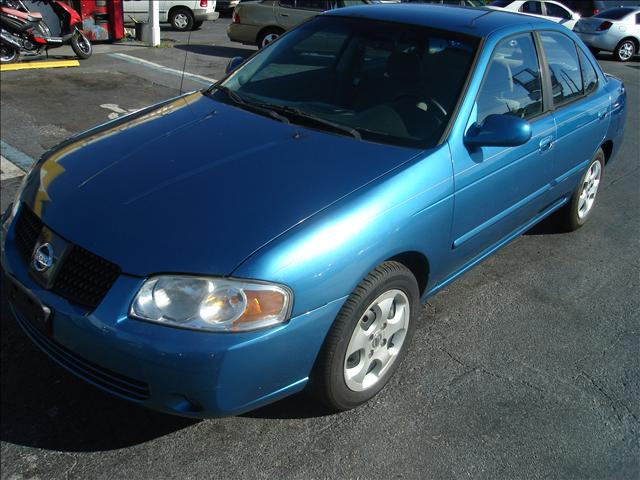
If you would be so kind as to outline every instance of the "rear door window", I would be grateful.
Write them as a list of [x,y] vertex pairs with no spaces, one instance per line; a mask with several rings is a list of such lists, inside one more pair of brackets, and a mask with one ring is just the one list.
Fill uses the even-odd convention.
[[556,17],[564,19],[571,19],[572,17],[570,12],[564,8],[558,5],[549,2],[545,2],[546,12],[547,16]]
[[533,14],[542,15],[542,11],[541,2],[537,1],[527,1],[522,6],[521,5],[520,12]]
[[596,71],[591,62],[583,52],[579,50],[580,63],[583,82],[583,86],[584,94],[587,95],[596,90],[598,85],[598,77]]
[[552,95],[555,106],[560,106],[573,100],[583,94],[582,75],[576,47],[575,43],[565,35],[555,32],[541,32],[540,37],[542,41],[550,72],[552,87]]

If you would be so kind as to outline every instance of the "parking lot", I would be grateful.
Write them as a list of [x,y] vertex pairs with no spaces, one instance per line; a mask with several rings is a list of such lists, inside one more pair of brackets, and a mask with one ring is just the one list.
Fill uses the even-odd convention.
[[[598,57],[605,71],[624,79],[629,97],[626,140],[617,158],[607,168],[592,221],[578,232],[557,234],[551,221],[544,222],[433,297],[425,307],[409,355],[388,388],[367,405],[346,413],[330,414],[301,394],[239,417],[196,421],[155,413],[102,393],[55,365],[29,341],[10,316],[3,299],[1,322],[1,475],[3,479],[56,478],[492,478],[631,479],[640,477],[640,128],[640,62],[618,63],[605,54]],[[23,166],[65,138],[114,117],[178,94],[220,78],[230,57],[251,55],[256,49],[227,42],[226,18],[190,34],[163,30],[163,48],[151,49],[130,45],[104,46],[78,68],[1,73],[2,155]],[[21,176],[3,166],[2,206],[8,205]],[[228,142],[239,142],[252,132],[240,131]]]

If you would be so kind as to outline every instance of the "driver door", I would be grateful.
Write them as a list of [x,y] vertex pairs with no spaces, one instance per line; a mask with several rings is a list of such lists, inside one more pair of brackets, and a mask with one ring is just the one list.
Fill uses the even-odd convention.
[[455,180],[455,207],[451,243],[458,268],[467,263],[517,230],[544,209],[549,201],[548,188],[552,180],[554,151],[552,147],[556,137],[556,128],[553,116],[544,111],[542,89],[542,77],[535,45],[532,35],[528,33],[507,38],[497,45],[488,64],[472,115],[468,122],[467,129],[476,122],[481,125],[487,116],[493,114],[516,115],[530,121],[533,137],[525,144],[514,147],[481,147],[473,149],[466,147],[461,139],[451,145]]

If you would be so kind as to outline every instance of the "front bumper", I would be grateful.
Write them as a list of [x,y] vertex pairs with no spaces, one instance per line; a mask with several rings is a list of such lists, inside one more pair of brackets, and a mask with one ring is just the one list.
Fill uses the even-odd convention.
[[614,51],[620,39],[618,36],[612,35],[609,31],[603,32],[593,33],[575,32],[588,47],[595,49],[607,51]]
[[255,409],[303,389],[326,334],[344,301],[340,299],[294,318],[281,327],[256,332],[223,334],[173,328],[131,319],[127,314],[129,306],[143,279],[122,274],[94,312],[87,312],[49,291],[40,288],[30,275],[12,240],[12,231],[9,227],[1,254],[3,274],[9,276],[31,292],[51,310],[52,333],[47,335],[34,328],[17,305],[9,301],[10,310],[26,334],[50,357],[69,371],[111,394],[160,411],[198,418],[232,415]]

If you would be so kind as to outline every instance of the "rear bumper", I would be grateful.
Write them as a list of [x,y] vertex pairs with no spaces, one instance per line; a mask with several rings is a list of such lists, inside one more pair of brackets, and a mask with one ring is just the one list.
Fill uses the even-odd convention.
[[303,389],[326,334],[344,301],[340,299],[294,318],[281,327],[255,332],[226,334],[202,332],[173,328],[132,319],[127,314],[130,302],[144,279],[124,275],[120,276],[99,306],[92,312],[87,312],[49,291],[41,289],[29,275],[24,261],[15,248],[10,227],[1,254],[2,272],[27,289],[43,304],[51,309],[52,333],[45,334],[31,324],[15,302],[9,301],[9,308],[17,322],[34,343],[52,359],[72,373],[99,388],[119,397],[163,412],[198,418],[232,415],[255,409]]
[[194,17],[195,21],[213,21],[218,19],[219,17],[219,13],[214,11],[215,12],[196,12],[198,11],[194,12]]
[[250,45],[257,45],[257,37],[262,27],[253,25],[248,25],[232,23],[227,27],[227,32],[228,38],[232,41]]

